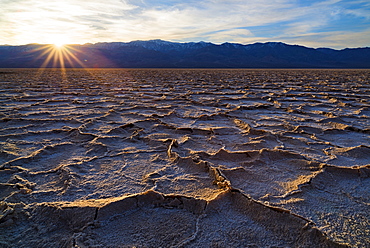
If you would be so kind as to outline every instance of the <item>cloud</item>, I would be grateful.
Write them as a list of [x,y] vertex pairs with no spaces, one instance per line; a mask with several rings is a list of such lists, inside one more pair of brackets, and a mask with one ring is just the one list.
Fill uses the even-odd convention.
[[[143,0],[93,0],[89,1],[79,0],[52,0],[48,1],[36,0],[0,0],[2,4],[2,10],[0,14],[0,24],[2,28],[0,32],[0,44],[23,44],[32,42],[45,43],[50,42],[52,35],[63,34],[73,43],[80,43],[106,41],[121,41],[159,39],[178,41],[195,41],[204,40],[218,43],[227,42],[239,42],[244,43],[264,40],[269,41],[273,40],[288,41],[296,37],[305,38],[322,35],[322,41],[330,42],[329,35],[336,35],[332,42],[344,44],[351,41],[350,36],[342,35],[357,26],[359,36],[363,30],[360,25],[365,27],[369,24],[370,14],[368,1],[363,0],[351,1],[329,0],[325,1],[291,0],[209,0],[199,1],[161,0],[157,1]],[[341,22],[346,24],[346,31]],[[340,37],[344,42],[339,42]]]
[[307,46],[316,48],[321,47],[328,47],[336,49],[348,48],[365,47],[369,47],[370,33],[370,29],[365,30],[357,32],[349,31],[335,31],[329,32],[309,33],[294,37],[288,37],[284,38],[290,43],[293,44],[299,44]]
[[230,30],[225,30],[214,32],[208,35],[204,35],[206,41],[211,41],[215,43],[224,43],[225,41],[229,42],[238,43],[244,43],[246,39],[253,37],[254,37],[253,33],[249,30],[245,29],[232,29]]
[[[281,15],[281,9],[291,7],[291,4],[284,4],[284,1],[277,1],[272,4],[272,1],[248,1],[195,1],[190,5],[181,3],[167,6],[163,4],[152,5],[148,2],[142,2],[136,10],[136,17],[140,22],[124,20],[120,23],[121,27],[125,24],[126,31],[120,31],[125,33],[134,39],[142,39],[143,36],[154,38],[162,38],[180,40],[180,39],[187,40],[191,39],[196,40],[201,36],[205,40],[216,42],[221,42],[221,38],[225,38],[225,41],[231,41],[242,40],[246,33],[244,26],[254,26],[261,25],[278,21],[284,21],[288,20],[288,15]],[[120,30],[116,24],[111,30]],[[132,28],[137,32],[126,32]],[[237,32],[239,32],[240,37],[236,40]],[[249,30],[247,36],[251,35]],[[172,2],[180,2],[178,1],[169,1]],[[230,30],[233,30],[231,35]],[[232,38],[232,40],[227,39]]]

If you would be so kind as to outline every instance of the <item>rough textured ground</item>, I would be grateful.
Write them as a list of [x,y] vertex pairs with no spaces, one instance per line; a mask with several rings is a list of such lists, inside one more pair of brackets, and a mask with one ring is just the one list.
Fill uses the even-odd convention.
[[6,70],[0,74],[0,247],[346,247],[369,247],[370,237],[370,70],[110,70]]

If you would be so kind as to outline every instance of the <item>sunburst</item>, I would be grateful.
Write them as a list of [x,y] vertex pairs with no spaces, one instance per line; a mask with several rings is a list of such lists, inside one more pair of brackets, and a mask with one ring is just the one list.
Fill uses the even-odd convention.
[[83,62],[77,57],[81,52],[76,47],[71,45],[67,45],[62,42],[56,42],[52,44],[43,45],[31,51],[34,53],[40,53],[35,60],[44,59],[39,69],[39,75],[43,73],[46,68],[57,68],[60,70],[63,80],[64,81],[68,81],[67,78],[66,68],[86,68]]
[[35,59],[37,60],[46,56],[46,57],[41,66],[41,68],[46,68],[48,67],[66,69],[66,63],[68,63],[68,67],[85,67],[84,63],[74,54],[81,53],[78,49],[71,45],[67,45],[62,43],[55,43],[53,44],[44,45],[38,48],[33,50],[33,52],[41,52],[39,56]]

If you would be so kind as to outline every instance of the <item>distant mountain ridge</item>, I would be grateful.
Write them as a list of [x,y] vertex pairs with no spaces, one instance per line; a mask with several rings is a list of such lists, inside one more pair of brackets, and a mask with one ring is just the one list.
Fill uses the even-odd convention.
[[68,67],[109,68],[370,68],[370,48],[349,48],[338,50],[327,48],[311,48],[298,45],[290,45],[280,42],[255,43],[246,45],[235,43],[224,43],[219,45],[207,42],[196,42],[180,43],[161,40],[151,40],[147,41],[115,42],[107,42],[79,45],[69,45],[70,60],[64,59],[63,65],[59,60],[50,59],[49,63],[45,63],[48,55],[42,47],[46,45],[33,44],[18,46],[12,46],[4,45],[0,46],[0,68],[24,68],[57,67],[63,66]]

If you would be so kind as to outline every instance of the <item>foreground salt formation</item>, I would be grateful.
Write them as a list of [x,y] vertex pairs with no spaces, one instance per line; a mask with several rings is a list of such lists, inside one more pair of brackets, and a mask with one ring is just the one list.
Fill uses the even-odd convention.
[[63,72],[56,70],[16,70],[0,74],[1,93],[0,172],[0,247],[250,247],[365,247],[370,241],[370,192],[370,146],[369,71],[299,70],[70,70]]

